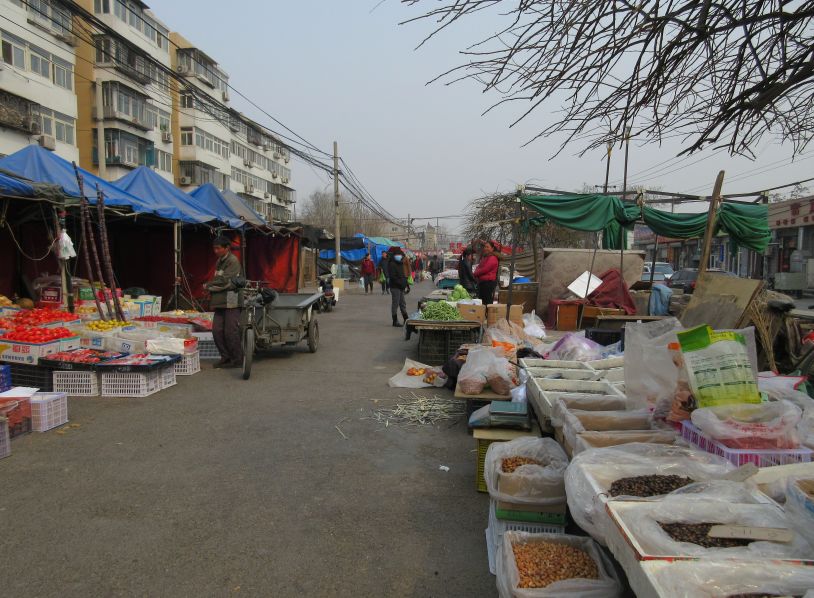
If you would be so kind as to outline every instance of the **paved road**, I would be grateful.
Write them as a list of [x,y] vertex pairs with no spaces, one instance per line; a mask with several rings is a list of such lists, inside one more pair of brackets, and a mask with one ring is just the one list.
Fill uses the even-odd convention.
[[[69,409],[71,422],[81,426],[62,433],[32,434],[13,441],[13,455],[0,463],[0,594],[13,597],[184,596],[494,596],[494,579],[488,572],[484,539],[488,499],[474,490],[475,446],[462,423],[452,428],[386,429],[364,418],[374,400],[398,396],[385,382],[417,348],[415,336],[408,344],[389,321],[389,297],[349,294],[336,312],[320,316],[321,348],[314,356],[303,350],[276,353],[256,363],[251,380],[243,382],[236,371],[207,370],[146,399],[71,399]],[[333,427],[338,422],[347,440]]]

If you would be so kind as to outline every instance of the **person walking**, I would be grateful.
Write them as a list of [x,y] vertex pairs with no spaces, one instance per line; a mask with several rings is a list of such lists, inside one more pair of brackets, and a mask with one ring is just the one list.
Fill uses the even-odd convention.
[[389,255],[386,251],[381,257],[378,269],[379,275],[379,281],[381,285],[382,289],[382,295],[388,294],[389,290],[389,274],[388,270],[389,260]]
[[212,279],[203,285],[210,294],[210,308],[214,310],[214,314],[212,331],[214,341],[222,358],[212,366],[215,368],[233,368],[242,366],[243,356],[242,344],[240,337],[240,324],[241,310],[238,306],[238,293],[232,280],[242,275],[241,265],[237,257],[232,254],[231,247],[231,241],[227,237],[219,236],[213,242],[213,251],[218,258],[215,267],[215,271]]
[[368,253],[361,262],[361,272],[364,282],[365,294],[372,293],[373,291],[373,279],[375,272],[375,265]]
[[406,305],[405,294],[409,292],[408,277],[406,273],[404,260],[405,256],[400,248],[393,248],[388,264],[389,284],[391,296],[391,308],[392,324],[395,328],[400,326],[397,315],[399,310],[406,324],[408,317]]
[[473,298],[477,296],[478,284],[473,273],[473,266],[474,252],[472,248],[468,247],[463,251],[458,266],[459,282]]
[[474,276],[478,284],[478,295],[485,305],[493,303],[495,291],[497,286],[497,277],[499,266],[499,261],[495,253],[493,242],[487,241],[482,244],[482,254],[481,259],[474,272]]

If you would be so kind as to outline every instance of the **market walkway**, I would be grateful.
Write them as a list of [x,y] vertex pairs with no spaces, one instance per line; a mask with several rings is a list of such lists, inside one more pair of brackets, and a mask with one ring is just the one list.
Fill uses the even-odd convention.
[[[495,596],[494,578],[488,574],[484,537],[488,500],[474,490],[475,445],[462,423],[452,428],[395,429],[362,419],[375,399],[397,396],[385,382],[416,349],[417,341],[404,342],[402,330],[390,327],[387,296],[346,295],[336,312],[320,316],[322,344],[318,353],[281,352],[256,363],[251,380],[243,382],[236,371],[207,370],[147,399],[76,399],[70,401],[70,419],[81,426],[61,433],[32,434],[13,442],[13,456],[0,462],[0,587],[3,595],[16,597],[165,596]],[[409,298],[413,310],[418,289]]]

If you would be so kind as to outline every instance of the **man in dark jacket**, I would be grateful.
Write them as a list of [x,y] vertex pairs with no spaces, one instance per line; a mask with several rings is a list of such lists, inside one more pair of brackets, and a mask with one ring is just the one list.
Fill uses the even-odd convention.
[[360,269],[364,284],[365,294],[372,293],[373,291],[373,279],[375,272],[375,265],[368,253],[362,261]]
[[218,259],[215,266],[215,272],[213,278],[203,286],[210,292],[210,308],[214,310],[213,328],[212,329],[214,341],[221,355],[221,360],[214,365],[215,368],[232,368],[241,366],[243,359],[242,343],[240,337],[240,322],[241,310],[238,306],[238,294],[232,280],[242,275],[242,270],[239,260],[231,253],[231,241],[225,237],[217,237],[213,243],[213,250]]
[[473,262],[474,252],[471,248],[467,247],[463,252],[458,265],[459,282],[467,291],[472,297],[476,296],[478,284],[474,276],[472,264]]
[[388,274],[391,297],[391,305],[392,325],[396,327],[400,326],[397,316],[399,309],[405,322],[408,318],[405,297],[405,293],[409,291],[408,278],[406,272],[404,261],[404,253],[399,249],[392,251],[388,264]]

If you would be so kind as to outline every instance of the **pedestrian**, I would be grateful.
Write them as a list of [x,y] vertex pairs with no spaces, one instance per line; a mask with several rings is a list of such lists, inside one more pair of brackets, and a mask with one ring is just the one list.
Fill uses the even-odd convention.
[[381,257],[378,269],[379,275],[379,281],[382,287],[382,294],[384,295],[388,294],[389,290],[389,274],[388,270],[389,260],[389,255],[386,251]]
[[388,265],[389,283],[391,298],[391,307],[392,325],[396,327],[400,326],[397,315],[399,310],[406,324],[408,317],[405,298],[405,294],[409,292],[408,277],[405,270],[405,256],[400,248],[393,248]]
[[499,262],[495,252],[495,247],[493,241],[485,241],[482,245],[482,253],[481,258],[474,272],[474,276],[478,284],[478,294],[483,303],[487,305],[493,303],[497,282],[497,278],[499,266]]
[[373,291],[373,279],[375,272],[375,265],[370,256],[371,255],[367,253],[361,264],[361,272],[364,282],[365,294],[372,293]]
[[243,356],[242,345],[240,335],[240,324],[241,310],[238,306],[238,293],[233,281],[242,275],[242,269],[239,260],[232,253],[230,240],[222,235],[213,240],[213,251],[218,258],[216,264],[213,278],[203,286],[210,294],[210,308],[214,310],[214,314],[212,330],[214,341],[221,356],[221,360],[214,364],[213,368],[233,368],[242,366]]
[[463,252],[459,261],[458,268],[459,282],[472,297],[476,297],[478,285],[473,273],[473,266],[474,252],[472,248],[467,247]]
[[430,260],[430,270],[431,276],[433,281],[435,281],[437,276],[440,271],[439,262],[438,256],[434,254]]

